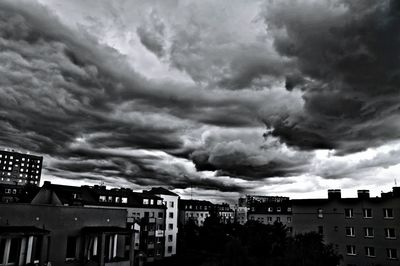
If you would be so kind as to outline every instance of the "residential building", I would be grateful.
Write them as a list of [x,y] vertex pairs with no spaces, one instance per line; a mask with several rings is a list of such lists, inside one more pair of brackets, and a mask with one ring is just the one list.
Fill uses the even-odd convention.
[[148,193],[138,193],[128,189],[107,189],[103,186],[84,186],[80,187],[59,185],[52,184],[46,181],[37,195],[31,202],[35,204],[44,204],[70,206],[80,206],[92,208],[102,208],[121,209],[125,211],[125,227],[139,231],[139,241],[135,242],[136,258],[148,262],[160,259],[164,257],[165,236],[165,213],[166,207],[163,205],[162,198]]
[[248,208],[246,207],[235,205],[235,222],[240,224],[242,225],[246,224],[247,220],[247,218]]
[[206,218],[209,217],[213,209],[213,205],[211,202],[202,200],[192,200],[194,199],[188,200],[180,199],[178,208],[179,210],[179,220],[180,226],[184,226],[188,221],[192,220],[195,224],[199,226],[203,226]]
[[42,167],[43,157],[29,154],[20,153],[13,150],[0,150],[0,184],[8,184],[19,185],[32,184],[37,186],[40,184]]
[[15,202],[24,203],[30,203],[33,198],[39,190],[40,188],[35,185],[29,184],[24,185],[24,186],[12,184],[0,184],[0,202],[9,203]]
[[179,196],[176,194],[168,190],[161,187],[157,187],[145,192],[155,195],[163,199],[164,206],[167,206],[166,212],[165,225],[166,223],[165,234],[165,252],[163,256],[168,257],[176,254],[177,245],[178,229],[178,214],[179,216],[178,208],[178,204]]
[[215,211],[220,219],[221,223],[227,224],[230,223],[234,223],[234,220],[235,218],[233,209],[226,203],[221,203],[223,204],[214,204],[213,207],[213,211]]
[[303,233],[311,231],[319,232],[323,237],[325,243],[331,243],[338,253],[344,257],[341,265],[350,266],[399,265],[400,247],[400,187],[394,187],[392,192],[388,193],[382,193],[381,197],[371,198],[368,190],[358,190],[358,198],[341,198],[341,190],[328,190],[328,198],[322,199],[305,199],[291,200],[293,221],[292,225],[294,233]]
[[248,195],[246,198],[246,204],[248,212],[247,211],[248,220],[258,221],[264,224],[272,224],[276,222],[281,223],[287,226],[290,233],[292,230],[292,210],[291,203],[288,197],[274,196],[252,196]]
[[116,209],[90,208],[78,206],[64,206],[6,203],[0,203],[0,265],[51,265],[61,266],[65,265],[72,266],[77,265],[124,266],[133,265],[133,247],[131,243],[134,232],[126,228],[126,210]]

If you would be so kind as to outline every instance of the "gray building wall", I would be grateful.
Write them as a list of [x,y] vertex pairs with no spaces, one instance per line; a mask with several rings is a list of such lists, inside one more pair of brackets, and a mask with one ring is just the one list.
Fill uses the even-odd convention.
[[[387,248],[393,248],[397,249],[397,255],[400,256],[400,198],[382,199],[378,199],[353,199],[309,200],[296,200],[292,201],[293,215],[292,225],[294,233],[302,233],[311,231],[322,232],[325,243],[332,243],[334,247],[343,257],[342,265],[376,266],[379,265],[400,265],[398,260],[387,259]],[[385,228],[395,228],[396,239],[389,239],[385,238]],[[393,209],[394,219],[384,219],[383,212],[384,207]],[[375,257],[367,257],[365,251],[365,247],[373,247],[375,250]],[[356,255],[347,255],[346,245],[354,245],[356,250]],[[374,232],[374,237],[365,237],[364,230],[365,227],[373,228]],[[372,218],[363,218],[363,209],[372,209]],[[354,227],[355,236],[346,236],[346,227]],[[353,209],[353,218],[346,218],[345,213],[345,209]]]
[[81,207],[59,206],[42,205],[20,204],[4,204],[0,203],[0,226],[10,225],[11,226],[34,226],[40,228],[44,228],[50,231],[49,254],[49,261],[54,265],[70,265],[81,265],[79,261],[65,261],[67,246],[67,240],[68,236],[74,236],[78,237],[77,246],[78,251],[84,239],[80,239],[82,228],[93,226],[107,226],[126,227],[126,210],[114,209],[105,209]]

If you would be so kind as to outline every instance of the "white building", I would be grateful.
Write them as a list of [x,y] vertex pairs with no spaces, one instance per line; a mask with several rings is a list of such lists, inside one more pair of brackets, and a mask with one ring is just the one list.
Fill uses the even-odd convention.
[[163,198],[164,204],[167,207],[166,212],[166,216],[165,220],[166,224],[165,233],[165,252],[164,257],[168,257],[176,254],[177,241],[178,227],[178,202],[179,196],[176,194],[168,190],[161,187],[156,188],[152,188],[149,192],[162,198]]

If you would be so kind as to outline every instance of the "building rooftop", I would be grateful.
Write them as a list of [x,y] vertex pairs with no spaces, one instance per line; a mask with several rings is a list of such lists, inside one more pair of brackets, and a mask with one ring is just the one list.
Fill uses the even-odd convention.
[[166,189],[162,187],[155,187],[157,188],[153,188],[148,191],[145,191],[153,194],[167,195],[174,196],[179,196],[178,194],[174,193],[169,190]]

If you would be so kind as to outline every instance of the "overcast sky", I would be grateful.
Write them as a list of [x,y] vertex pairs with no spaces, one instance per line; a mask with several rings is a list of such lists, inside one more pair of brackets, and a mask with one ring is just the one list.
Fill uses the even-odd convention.
[[341,188],[345,196],[356,196],[356,189],[370,189],[373,196],[392,187],[400,171],[400,5],[397,0],[264,0],[188,0],[130,1],[34,0],[28,1],[2,0],[0,7],[0,146],[25,151],[44,156],[43,180],[67,184],[104,184],[115,187],[122,186],[140,189],[152,186],[163,186],[177,192],[183,197],[231,201],[244,194],[284,195],[294,198],[325,197],[328,188]]

